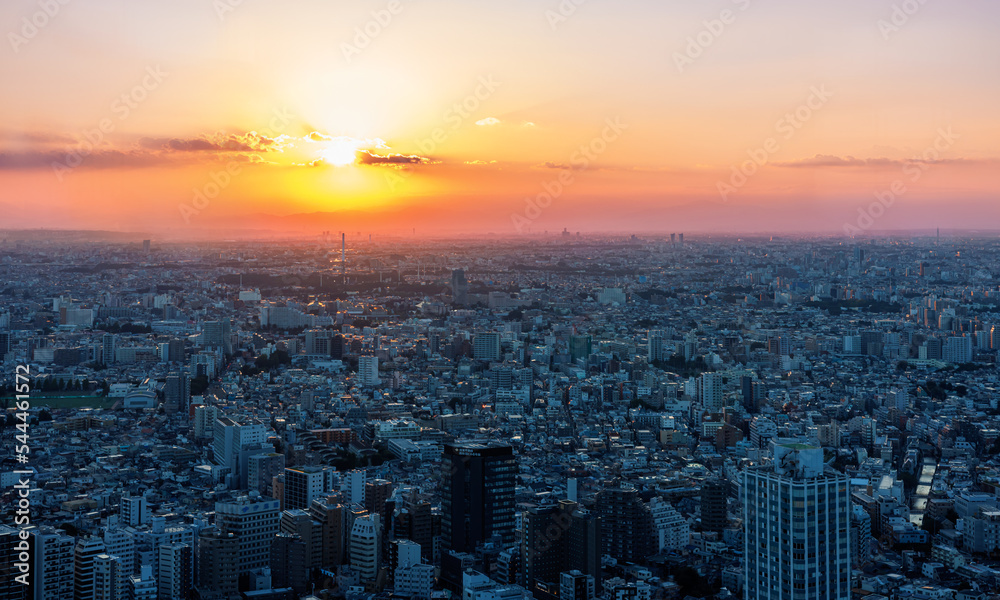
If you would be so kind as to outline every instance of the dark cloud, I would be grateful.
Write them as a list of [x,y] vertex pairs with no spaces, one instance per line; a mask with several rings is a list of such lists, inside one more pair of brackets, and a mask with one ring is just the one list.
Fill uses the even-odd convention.
[[370,165],[395,165],[418,164],[430,164],[434,161],[428,158],[415,155],[393,154],[380,155],[367,150],[357,152],[357,164]]

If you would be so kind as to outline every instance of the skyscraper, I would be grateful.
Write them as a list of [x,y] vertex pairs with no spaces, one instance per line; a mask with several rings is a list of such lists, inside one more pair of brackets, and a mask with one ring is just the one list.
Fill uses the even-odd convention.
[[164,409],[167,414],[181,413],[187,416],[190,403],[190,381],[186,372],[182,371],[177,371],[167,375],[164,386]]
[[194,565],[194,556],[193,547],[188,544],[163,544],[158,547],[157,564],[157,586],[159,598],[167,600],[179,600],[185,598],[189,590],[193,587]]
[[514,542],[514,497],[517,468],[517,462],[511,446],[493,442],[488,444],[476,443],[464,443],[446,444],[444,448],[442,495],[442,548],[458,552],[473,552],[479,544],[498,534],[506,545]]
[[223,350],[224,354],[229,355],[233,354],[231,322],[228,318],[220,321],[207,321],[203,323],[202,345],[207,348],[219,348]]
[[365,515],[354,520],[349,539],[350,555],[350,563],[352,567],[359,575],[362,582],[372,582],[377,575],[380,565],[381,549],[379,544],[381,535],[380,520],[378,515]]
[[126,597],[124,591],[125,570],[123,568],[119,557],[103,553],[94,557],[93,562],[94,600],[118,600]]
[[468,283],[463,269],[455,269],[452,272],[451,284],[452,282],[452,299],[454,304],[462,306],[468,304]]
[[74,550],[74,600],[93,600],[95,591],[94,584],[94,560],[97,555],[104,553],[105,549],[103,541],[98,538],[79,538]]
[[745,599],[750,600],[814,600],[845,600],[850,598],[851,553],[850,544],[851,502],[847,476],[825,468],[822,449],[801,444],[788,443],[775,445],[773,465],[748,468],[742,475],[742,499],[745,528],[744,553]]
[[102,338],[102,364],[109,365],[116,363],[117,336],[115,334],[105,333]]

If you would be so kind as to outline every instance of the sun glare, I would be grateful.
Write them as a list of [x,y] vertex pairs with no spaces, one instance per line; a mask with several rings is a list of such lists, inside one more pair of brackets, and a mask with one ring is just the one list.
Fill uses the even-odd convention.
[[326,162],[335,166],[348,166],[355,162],[359,148],[357,140],[341,139],[337,139],[326,143],[324,148],[320,152],[320,157]]

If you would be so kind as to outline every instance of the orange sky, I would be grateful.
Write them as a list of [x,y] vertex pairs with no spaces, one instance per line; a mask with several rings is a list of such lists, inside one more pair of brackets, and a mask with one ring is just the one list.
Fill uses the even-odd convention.
[[13,0],[0,6],[8,45],[0,50],[0,111],[0,227],[140,229],[178,238],[242,230],[333,230],[520,233],[562,230],[605,231],[842,231],[895,186],[896,192],[865,231],[936,227],[993,228],[998,187],[1000,54],[993,26],[1000,14],[997,2],[724,0],[670,3],[632,0],[512,0],[503,3],[379,0],[361,2],[233,0],[180,0],[164,3],[105,0],[60,4],[47,15],[36,1]]

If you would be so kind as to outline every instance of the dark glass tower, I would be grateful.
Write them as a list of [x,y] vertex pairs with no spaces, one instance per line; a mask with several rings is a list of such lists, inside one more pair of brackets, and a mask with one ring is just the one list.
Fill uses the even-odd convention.
[[459,552],[473,552],[480,543],[490,540],[493,535],[499,534],[505,544],[512,544],[514,540],[514,508],[517,462],[511,446],[497,443],[458,443],[444,445],[442,495],[442,544],[444,549]]

